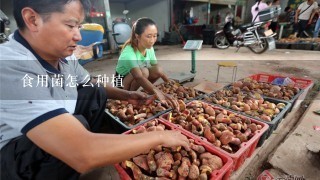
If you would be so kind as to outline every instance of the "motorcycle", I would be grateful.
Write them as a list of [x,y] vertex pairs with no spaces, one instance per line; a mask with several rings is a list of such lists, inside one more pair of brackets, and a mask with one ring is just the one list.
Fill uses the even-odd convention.
[[272,30],[265,31],[261,26],[265,24],[264,22],[259,22],[242,25],[237,29],[234,29],[231,20],[224,25],[222,30],[218,31],[215,35],[213,47],[217,47],[219,49],[226,49],[231,46],[238,47],[237,51],[242,47],[247,47],[253,52],[257,54],[261,54],[268,50],[275,49],[275,41],[273,37],[277,34],[273,33]]
[[5,33],[5,26],[10,24],[10,20],[9,19],[2,11],[1,9],[0,11],[0,44],[4,42],[8,41],[8,39]]

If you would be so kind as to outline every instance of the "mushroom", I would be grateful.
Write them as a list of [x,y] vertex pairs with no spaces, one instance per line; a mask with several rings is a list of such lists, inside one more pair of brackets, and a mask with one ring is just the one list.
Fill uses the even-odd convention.
[[230,143],[232,144],[239,145],[241,144],[241,142],[239,138],[234,138],[234,136],[232,132],[228,131],[223,131],[221,136],[219,140],[221,141],[222,145],[226,145]]

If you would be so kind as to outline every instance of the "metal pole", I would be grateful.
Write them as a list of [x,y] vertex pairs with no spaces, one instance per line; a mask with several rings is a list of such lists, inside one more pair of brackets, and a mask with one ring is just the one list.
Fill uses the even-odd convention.
[[[246,11],[246,7],[247,3],[246,3],[242,6],[241,17],[242,21],[245,22],[245,18],[247,17],[245,17]],[[250,12],[249,10],[248,12]],[[249,7],[249,9],[250,9],[250,8]],[[251,22],[251,21],[250,20],[250,22]]]
[[173,25],[174,23],[175,25],[175,16],[173,8],[173,2],[174,4],[173,0],[168,0],[169,8],[170,11],[169,12],[170,16],[169,14],[169,27]]
[[115,49],[115,44],[112,34],[112,20],[111,16],[110,5],[109,0],[103,0],[105,9],[105,11],[106,17],[105,15],[107,26],[106,32],[108,36],[109,49],[110,48],[113,52]]
[[191,59],[192,66],[191,73],[195,74],[196,72],[195,68],[196,70],[195,56],[196,58],[196,51],[194,50],[191,51],[191,55],[192,61]]
[[207,12],[208,15],[207,16],[207,24],[210,24],[210,17],[211,5],[210,0],[208,0],[208,4],[207,9],[208,7]]
[[237,13],[238,5],[235,5],[234,15],[234,19],[237,15]]

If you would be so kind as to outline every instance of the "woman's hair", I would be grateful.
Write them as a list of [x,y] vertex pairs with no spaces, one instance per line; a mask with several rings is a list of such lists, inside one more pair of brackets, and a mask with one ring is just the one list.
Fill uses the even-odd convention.
[[133,25],[131,33],[131,37],[127,40],[123,46],[123,50],[127,45],[131,45],[135,51],[138,49],[138,41],[136,37],[136,34],[139,35],[143,34],[146,28],[151,25],[155,25],[156,27],[156,23],[153,20],[149,18],[143,17],[144,18],[139,18]]
[[90,0],[14,0],[13,3],[13,7],[14,11],[13,12],[17,25],[19,29],[24,29],[26,25],[23,19],[21,12],[23,8],[28,7],[32,8],[35,11],[41,15],[44,20],[46,20],[50,18],[50,14],[56,12],[63,12],[64,10],[64,6],[69,3],[73,1],[79,1],[83,6],[85,12],[87,12],[91,6]]
[[262,0],[257,0],[258,3],[256,9],[255,7],[255,11],[259,11],[259,5],[261,1]]

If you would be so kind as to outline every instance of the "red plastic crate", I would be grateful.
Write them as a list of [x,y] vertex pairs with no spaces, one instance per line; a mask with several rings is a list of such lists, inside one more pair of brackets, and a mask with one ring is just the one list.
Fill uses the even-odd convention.
[[[199,138],[188,133],[184,131],[181,131],[181,129],[176,127],[177,126],[171,123],[163,122],[166,120],[158,119],[157,119],[159,123],[166,125],[166,129],[179,131],[189,139],[194,139],[195,143],[195,144],[203,146],[206,150],[206,151],[216,155],[221,158],[224,164],[221,169],[213,171],[210,175],[210,179],[213,180],[225,180],[229,179],[232,172],[233,172],[233,168],[232,167],[233,163],[232,159],[222,152],[217,150],[216,148],[212,148],[208,143]],[[122,180],[130,180],[132,179],[125,169],[122,168],[119,164],[115,164],[115,168],[116,168]],[[125,132],[122,134],[131,134],[134,129],[138,129],[141,125],[140,126]]]
[[[250,157],[253,153],[256,148],[258,143],[260,139],[268,129],[269,128],[268,124],[259,121],[252,118],[247,117],[228,110],[226,111],[229,113],[233,113],[241,117],[250,119],[252,123],[253,122],[257,124],[262,126],[262,129],[257,131],[255,135],[248,141],[244,143],[242,143],[240,149],[235,153],[230,153],[220,148],[215,146],[211,143],[205,140],[207,139],[203,137],[200,137],[203,140],[211,146],[215,148],[233,159],[233,169],[235,170],[239,169],[246,159]],[[190,136],[199,137],[199,136],[193,134],[193,133],[186,130],[181,127],[180,125],[175,125],[182,131],[190,135]],[[160,117],[167,125],[167,123],[174,124],[166,120],[169,113],[167,113],[160,116]],[[210,104],[207,104],[215,109],[220,109],[218,110],[225,109]],[[201,102],[204,103],[206,102]]]
[[[279,75],[261,74],[255,74],[248,77],[259,82],[262,82],[271,83],[274,79],[279,78],[287,78],[284,76]],[[300,78],[292,77],[288,77],[295,82],[295,87],[297,87],[301,89],[305,89],[309,87],[309,86],[313,84],[313,81],[309,79]]]
[[121,180],[132,180],[132,179],[127,173],[119,164],[116,164],[114,165],[119,174]]

